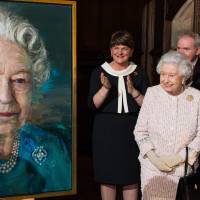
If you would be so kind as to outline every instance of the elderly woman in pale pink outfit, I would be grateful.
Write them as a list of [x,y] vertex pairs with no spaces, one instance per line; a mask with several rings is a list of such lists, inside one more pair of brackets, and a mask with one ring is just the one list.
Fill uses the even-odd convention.
[[[198,163],[197,159],[200,148],[200,92],[193,88],[185,86],[186,81],[192,74],[191,62],[186,57],[175,51],[170,51],[162,56],[157,66],[157,71],[160,75],[160,84],[149,88],[148,89],[142,105],[134,132],[136,141],[139,145],[140,151],[139,159],[141,164],[141,182],[142,196],[143,200],[174,200],[176,195],[177,185],[180,177],[184,175],[184,167],[186,148],[184,147],[189,146],[189,164],[197,168]],[[191,173],[192,170],[190,166],[188,173]]]

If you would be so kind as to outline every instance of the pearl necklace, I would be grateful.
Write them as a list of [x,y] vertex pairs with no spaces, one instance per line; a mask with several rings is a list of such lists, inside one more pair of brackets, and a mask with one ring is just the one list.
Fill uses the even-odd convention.
[[15,167],[18,155],[19,149],[18,151],[19,147],[18,149],[19,145],[19,138],[18,133],[14,140],[13,146],[11,154],[11,157],[8,159],[10,160],[8,160],[2,164],[0,164],[0,173],[4,174],[9,172]]

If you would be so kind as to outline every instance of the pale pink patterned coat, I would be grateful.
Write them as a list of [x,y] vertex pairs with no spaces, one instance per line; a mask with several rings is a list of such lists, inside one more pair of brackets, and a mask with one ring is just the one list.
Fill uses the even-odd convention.
[[[157,176],[161,177],[164,176],[169,179],[174,181],[174,194],[172,195],[172,199],[175,198],[173,195],[175,195],[177,183],[180,176],[183,176],[184,172],[184,165],[179,166],[174,169],[173,172],[167,173],[160,172],[148,159],[145,154],[152,149],[154,149],[157,155],[172,154],[179,153],[185,159],[185,147],[188,145],[189,148],[193,149],[198,152],[200,151],[200,92],[195,89],[190,87],[184,90],[184,92],[177,96],[173,96],[169,94],[162,89],[160,85],[152,87],[148,88],[142,105],[134,132],[136,141],[139,145],[140,153],[139,159],[141,164],[141,180],[142,190],[144,190],[145,185],[147,185],[153,177]],[[162,198],[168,198],[167,196]]]

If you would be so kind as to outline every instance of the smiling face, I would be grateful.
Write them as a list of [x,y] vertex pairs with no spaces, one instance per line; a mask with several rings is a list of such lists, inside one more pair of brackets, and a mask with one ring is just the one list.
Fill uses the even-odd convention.
[[113,61],[117,64],[123,66],[127,66],[129,62],[129,58],[131,57],[133,53],[133,49],[132,49],[129,47],[125,45],[116,45],[114,46],[110,49],[112,58],[113,58]]
[[177,66],[172,64],[164,64],[161,66],[160,75],[160,84],[163,89],[167,92],[172,95],[179,95],[181,93],[182,89],[182,85],[184,78],[179,72]]
[[10,124],[18,124],[18,126],[22,126],[22,125],[27,119],[30,114],[31,108],[31,72],[28,68],[29,64],[29,60],[27,55],[24,50],[20,48],[15,44],[9,41],[4,40],[0,40],[0,125],[12,123]]

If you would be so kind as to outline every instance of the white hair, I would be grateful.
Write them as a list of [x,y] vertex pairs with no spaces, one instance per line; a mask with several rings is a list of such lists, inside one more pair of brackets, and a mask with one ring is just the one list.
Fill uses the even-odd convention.
[[17,44],[20,48],[24,49],[28,56],[32,65],[28,66],[31,69],[33,77],[33,80],[36,85],[39,85],[48,79],[50,72],[49,63],[48,65],[47,56],[47,52],[43,41],[39,35],[39,34],[36,28],[25,19],[4,8],[0,7],[0,39],[3,39],[11,41]]
[[192,63],[188,60],[189,59],[180,53],[176,51],[170,50],[170,51],[164,54],[161,58],[158,64],[156,69],[157,69],[158,74],[160,74],[160,71],[163,65],[166,64],[171,64],[177,67],[179,71],[179,72],[183,77],[184,75],[185,80],[189,79],[192,75]]

